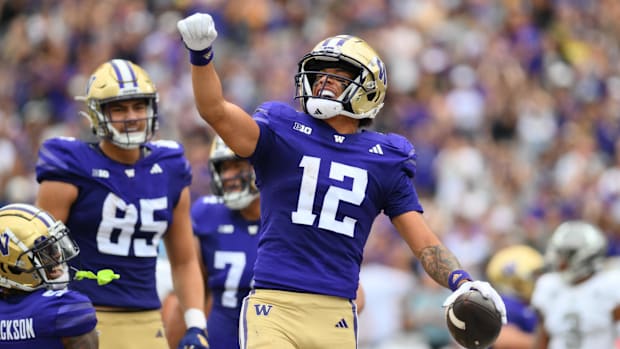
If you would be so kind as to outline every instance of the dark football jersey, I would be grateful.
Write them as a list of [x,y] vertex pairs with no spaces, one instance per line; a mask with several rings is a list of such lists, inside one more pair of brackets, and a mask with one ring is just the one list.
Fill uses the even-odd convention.
[[258,108],[253,116],[260,126],[260,135],[256,149],[250,160],[254,166],[261,195],[262,236],[259,245],[254,277],[256,287],[315,293],[355,299],[363,250],[375,217],[382,212],[391,217],[410,211],[423,211],[411,179],[415,176],[415,150],[407,139],[398,135],[364,131],[354,134],[339,134],[326,123],[300,112],[283,103],[268,102]]
[[158,245],[170,225],[175,207],[182,191],[191,181],[191,169],[184,155],[182,145],[172,141],[159,141],[146,143],[147,154],[133,165],[121,164],[110,159],[102,153],[96,145],[68,138],[54,138],[44,142],[39,151],[39,159],[36,169],[38,182],[47,180],[71,183],[80,190],[66,223],[82,253],[69,263],[77,269],[94,271],[109,268],[121,276],[116,280],[100,287],[94,279],[72,282],[70,287],[87,295],[95,305],[112,306],[139,309],[158,309],[160,304],[156,289],[155,269]]
[[4,299],[0,298],[0,348],[13,349],[28,349],[35,348],[60,349],[65,348],[61,341],[61,337],[71,337],[83,335],[93,330],[97,322],[95,311],[91,302],[87,297],[77,292],[69,290],[46,291],[42,289],[22,295],[17,295]]
[[238,348],[238,329],[240,313],[243,298],[248,294],[251,289],[253,270],[259,236],[259,221],[246,221],[238,211],[230,210],[221,200],[214,196],[204,196],[195,201],[191,211],[194,233],[199,238],[203,264],[207,267],[208,275],[208,288],[213,300],[213,306],[208,318],[209,342],[211,349],[225,349]]

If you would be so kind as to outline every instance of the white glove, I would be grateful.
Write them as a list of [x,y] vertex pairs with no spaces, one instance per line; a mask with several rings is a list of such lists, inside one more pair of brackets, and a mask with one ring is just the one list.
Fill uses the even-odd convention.
[[217,37],[217,32],[212,18],[209,14],[203,13],[196,13],[177,22],[177,27],[187,48],[194,51],[201,51],[210,47]]
[[447,307],[451,304],[462,294],[472,289],[478,290],[485,298],[492,300],[500,314],[502,318],[502,323],[506,325],[507,321],[506,308],[504,302],[501,297],[498,293],[488,282],[482,281],[467,281],[461,284],[459,288],[456,290],[444,301],[443,306]]

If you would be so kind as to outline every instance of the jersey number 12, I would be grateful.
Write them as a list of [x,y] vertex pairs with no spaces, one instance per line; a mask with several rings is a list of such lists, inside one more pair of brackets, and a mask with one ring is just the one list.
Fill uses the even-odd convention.
[[[341,201],[359,206],[363,202],[368,182],[367,170],[332,161],[329,170],[329,178],[342,181],[347,177],[352,178],[352,188],[348,189],[334,186],[330,186],[325,194],[319,215],[318,227],[327,230],[350,237],[354,237],[354,231],[357,220],[346,216],[340,221],[336,219],[338,207]],[[304,156],[298,165],[303,168],[303,173],[296,211],[292,212],[291,219],[294,224],[313,225],[317,217],[312,211],[315,199],[321,159],[316,157]]]

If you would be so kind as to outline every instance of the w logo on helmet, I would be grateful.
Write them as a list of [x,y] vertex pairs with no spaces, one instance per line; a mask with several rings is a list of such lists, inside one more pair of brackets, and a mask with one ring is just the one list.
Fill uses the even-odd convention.
[[382,81],[385,86],[387,86],[387,77],[386,68],[384,64],[379,57],[375,57],[371,62],[371,65],[376,65],[378,68],[378,76],[377,78]]
[[0,254],[4,256],[8,256],[9,254],[9,235],[5,232],[3,232],[0,236]]

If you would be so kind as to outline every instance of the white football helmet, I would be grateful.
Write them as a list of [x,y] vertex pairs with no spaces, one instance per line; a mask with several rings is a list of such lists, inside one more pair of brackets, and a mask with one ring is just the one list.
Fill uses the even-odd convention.
[[[259,192],[255,184],[255,174],[252,167],[247,171],[242,171],[234,178],[230,178],[224,179],[221,174],[221,166],[223,162],[232,160],[237,161],[248,161],[237,156],[225,143],[221,137],[215,135],[211,148],[209,160],[209,165],[212,178],[211,182],[213,194],[222,197],[226,206],[234,210],[239,210],[248,206],[255,199],[259,196]],[[229,191],[225,189],[225,182],[230,180],[241,181],[241,190]]]
[[605,237],[601,231],[593,225],[584,221],[568,221],[559,225],[550,238],[545,255],[545,262],[554,270],[560,272],[563,277],[569,282],[573,283],[597,271],[602,265],[607,249],[607,242]]
[[[150,140],[158,128],[158,120],[157,109],[158,97],[156,89],[148,74],[139,66],[129,61],[120,59],[113,59],[99,66],[89,79],[85,96],[77,96],[76,99],[86,101],[87,111],[81,114],[89,119],[93,133],[99,137],[110,141],[121,148],[130,149],[136,148]],[[105,103],[135,99],[144,99],[147,104],[147,125],[144,131],[130,132],[119,132],[110,122],[109,118],[104,109]]]
[[69,272],[66,262],[76,256],[79,252],[78,247],[68,234],[68,230],[62,222],[56,220],[46,212],[34,206],[25,204],[12,204],[0,208],[0,288],[15,289],[29,292],[40,288],[55,289],[63,289],[69,281]]
[[[298,72],[295,77],[297,90],[296,98],[300,99],[303,110],[310,115],[319,119],[327,119],[337,115],[345,115],[357,119],[368,119],[369,123],[382,108],[387,88],[387,77],[385,65],[376,52],[363,40],[357,37],[348,35],[339,35],[323,40],[301,59],[298,65]],[[320,91],[317,95],[313,94],[313,84],[319,75],[326,75],[320,71],[327,68],[339,68],[352,73],[353,79],[343,79],[348,85],[340,96],[324,96]]]

